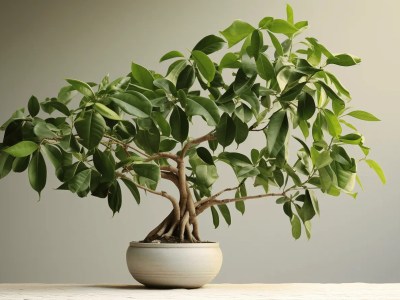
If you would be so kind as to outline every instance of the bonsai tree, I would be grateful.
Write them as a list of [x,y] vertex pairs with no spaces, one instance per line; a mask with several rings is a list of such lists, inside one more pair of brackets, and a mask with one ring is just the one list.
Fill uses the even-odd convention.
[[[203,38],[186,54],[176,51],[170,51],[160,58],[160,62],[172,61],[165,76],[134,62],[131,66],[131,73],[111,81],[107,75],[98,83],[67,79],[68,85],[61,88],[57,96],[40,101],[33,95],[29,100],[26,111],[22,108],[16,111],[1,128],[4,132],[3,142],[0,146],[0,179],[11,171],[20,172],[27,170],[31,187],[40,195],[46,183],[47,169],[44,155],[53,164],[57,178],[63,183],[57,189],[67,190],[81,197],[92,196],[106,198],[113,213],[119,212],[122,202],[121,185],[125,185],[139,204],[141,197],[139,190],[162,197],[171,203],[171,212],[145,237],[144,242],[159,240],[166,242],[200,242],[198,215],[210,210],[216,228],[221,215],[229,225],[232,205],[243,214],[247,200],[274,198],[289,218],[294,239],[299,239],[303,227],[309,239],[311,232],[311,219],[320,211],[315,191],[334,196],[345,194],[356,197],[353,191],[355,182],[361,183],[357,175],[357,163],[366,162],[385,183],[384,173],[376,162],[368,158],[370,150],[365,144],[364,136],[350,123],[352,118],[370,121],[379,121],[374,115],[364,111],[350,109],[350,94],[333,73],[328,70],[331,65],[354,66],[361,62],[360,58],[347,54],[334,54],[312,36],[296,42],[296,37],[307,28],[307,21],[294,22],[292,8],[287,5],[287,20],[264,17],[256,27],[240,20],[235,21],[218,35],[209,35]],[[218,167],[222,162],[230,166],[237,179],[236,183],[216,192],[213,187],[219,176]],[[168,181],[179,191],[179,198],[157,188],[160,179]],[[241,154],[242,145],[250,146],[255,139],[264,141],[262,148]],[[204,135],[192,136],[191,127],[195,124],[203,129]],[[348,148],[359,147],[359,159],[349,155]],[[221,60],[215,62],[214,53],[224,48],[225,52]]]

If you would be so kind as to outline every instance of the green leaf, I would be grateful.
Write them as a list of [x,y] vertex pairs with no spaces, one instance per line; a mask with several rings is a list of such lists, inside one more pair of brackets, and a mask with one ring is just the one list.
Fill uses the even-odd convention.
[[372,114],[365,111],[360,110],[356,110],[346,114],[348,115],[361,120],[370,121],[380,121],[380,119],[379,119]]
[[323,110],[328,127],[328,130],[331,135],[331,136],[335,137],[339,136],[342,132],[342,128],[338,119],[335,115],[334,113],[327,109],[325,109]]
[[156,153],[159,152],[160,142],[161,138],[160,137],[160,133],[158,129],[153,122],[151,122],[152,124],[150,128],[151,129],[142,130],[138,130],[138,131],[135,137],[135,142],[143,149],[150,154]]
[[311,202],[315,212],[319,215],[320,215],[319,204],[318,205],[318,200],[315,195],[315,194],[312,190],[308,190],[307,188],[306,192],[306,196],[310,198]]
[[357,64],[361,62],[361,59],[355,56],[348,54],[339,54],[328,58],[327,60],[327,64],[333,64],[341,66],[352,66]]
[[236,135],[236,131],[235,124],[232,118],[227,113],[223,113],[219,122],[216,128],[216,136],[219,143],[220,144],[225,148],[225,147],[230,145],[234,140]]
[[18,157],[13,161],[12,168],[14,172],[18,172],[19,173],[25,171],[29,164],[30,160],[30,156],[25,156],[27,157]]
[[160,62],[174,58],[179,57],[184,57],[184,56],[181,52],[173,50],[174,51],[171,51],[167,53],[162,56],[159,62]]
[[114,181],[114,182],[111,186],[108,196],[108,204],[113,213],[113,217],[117,211],[118,212],[119,212],[122,204],[122,195],[120,186],[118,181]]
[[238,144],[240,144],[244,142],[247,138],[249,133],[249,129],[247,125],[241,120],[237,117],[234,119],[235,129],[235,142]]
[[0,179],[8,175],[11,170],[13,166],[14,157],[6,153],[2,152],[0,152]]
[[284,54],[284,52],[282,46],[279,41],[274,34],[268,31],[269,36],[278,56],[283,56]]
[[176,85],[177,83],[177,81],[181,73],[185,69],[187,65],[187,61],[185,60],[177,60],[172,64],[168,70],[168,74],[165,78],[165,79],[170,81],[171,83]]
[[198,147],[196,150],[198,156],[206,163],[210,165],[214,165],[214,161],[212,156],[210,152],[204,147]]
[[40,109],[39,101],[38,100],[35,96],[31,96],[28,102],[28,108],[29,114],[33,117],[34,117],[39,113]]
[[152,90],[153,88],[153,84],[154,78],[151,73],[147,69],[140,65],[136,64],[132,62],[131,69],[132,76],[140,86]]
[[224,68],[238,68],[240,67],[240,63],[238,58],[236,54],[229,52],[225,54],[221,60],[219,65],[219,69],[221,70]]
[[228,225],[228,226],[231,225],[231,217],[229,209],[226,204],[221,204],[223,205],[218,205],[218,207],[224,219]]
[[293,214],[291,217],[292,235],[296,240],[300,238],[301,234],[301,224],[300,220],[297,215]]
[[[63,161],[64,158],[61,152],[58,148],[58,147],[48,144],[46,144],[42,149],[55,168],[56,170],[62,166],[64,162]],[[68,155],[66,154],[65,154],[66,156]]]
[[53,138],[57,136],[54,132],[49,129],[48,124],[43,121],[39,122],[35,125],[33,130],[35,135],[40,138],[42,139],[47,138]]
[[267,143],[268,151],[272,154],[270,155],[276,156],[279,152],[285,143],[286,138],[288,131],[288,120],[287,115],[285,111],[278,111],[273,114],[270,119],[269,124],[266,130],[264,130],[267,138]]
[[368,165],[371,169],[372,168],[379,177],[382,183],[385,184],[386,184],[386,178],[384,173],[382,169],[379,164],[375,161],[370,159],[366,159],[365,161]]
[[156,112],[156,111],[152,113],[152,118],[159,128],[163,136],[170,136],[171,132],[171,128],[169,124],[161,112]]
[[111,100],[125,112],[131,115],[141,118],[145,118],[150,116],[152,109],[152,105],[148,98],[140,93],[136,92],[131,92],[129,93],[123,93],[115,94],[111,96]]
[[256,79],[256,75],[255,75],[251,77],[247,77],[247,76],[243,70],[244,69],[239,69],[236,75],[235,80],[233,86],[234,93],[237,95],[241,95],[249,91],[253,85]]
[[134,182],[133,182],[130,180],[122,178],[121,180],[122,180],[129,190],[133,196],[137,203],[138,204],[140,204],[140,194],[138,189]]
[[95,167],[99,172],[102,176],[103,179],[108,182],[113,180],[115,177],[115,165],[114,161],[110,158],[111,153],[109,152],[103,152],[98,149],[95,149],[95,151],[93,155],[93,162]]
[[69,190],[73,193],[82,192],[86,190],[89,187],[91,178],[91,171],[89,168],[78,173],[68,181],[68,186]]
[[38,145],[35,143],[31,141],[22,141],[14,145],[4,149],[2,151],[15,157],[23,157],[28,156],[38,149]]
[[177,79],[176,88],[177,90],[182,89],[189,89],[194,84],[195,80],[195,71],[192,65],[187,65],[182,71],[179,75]]
[[185,113],[179,106],[175,106],[170,117],[171,135],[172,133],[173,138],[182,143],[183,142],[187,139],[188,135],[189,127],[189,123],[187,117]]
[[217,227],[218,229],[219,223],[219,218],[218,211],[212,206],[210,207],[212,215],[213,223],[216,229]]
[[257,72],[261,78],[268,81],[269,80],[275,79],[276,77],[273,65],[272,64],[264,53],[260,53],[256,62],[257,70]]
[[92,110],[87,112],[75,122],[75,127],[79,137],[81,138],[80,143],[85,147],[90,150],[96,147],[100,142],[104,134],[105,130],[106,124],[103,118],[100,114]]
[[294,20],[293,11],[292,7],[288,4],[286,6],[287,20],[290,24],[294,24]]
[[[161,176],[160,173],[160,168],[158,165],[146,163],[142,163],[144,164],[134,164],[132,167],[136,174],[144,179],[143,182],[146,185],[150,188],[154,190],[155,190],[159,181]],[[141,181],[140,179],[139,177],[139,181]]]
[[326,75],[327,75],[334,85],[339,93],[350,99],[351,97],[349,92],[340,82],[336,77],[336,76],[331,73],[324,71]]
[[306,84],[306,82],[301,82],[303,83],[299,83],[286,90],[280,95],[279,100],[282,101],[291,101],[293,100],[302,92],[303,88]]
[[225,42],[223,39],[217,36],[213,35],[208,35],[200,40],[193,49],[194,50],[198,50],[206,54],[210,54],[219,50],[224,46]]
[[332,104],[333,110],[336,115],[340,115],[344,109],[345,108],[345,104],[344,100],[339,97],[327,84],[321,81],[318,81],[317,84],[321,86],[324,90],[329,98],[332,100]]
[[73,79],[66,79],[67,82],[76,90],[80,93],[89,98],[94,98],[95,96],[95,95],[90,85],[85,82]]
[[115,112],[103,104],[99,103],[95,103],[94,105],[94,109],[103,116],[109,119],[120,121],[118,120],[122,120],[120,116]]
[[239,20],[235,20],[231,25],[224,30],[220,32],[225,38],[227,40],[229,48],[238,43],[252,33],[255,28],[249,24],[243,21]]
[[197,65],[198,68],[200,72],[207,81],[210,82],[214,79],[215,73],[216,72],[215,67],[213,63],[209,57],[204,53],[201,51],[197,50],[193,50],[192,52],[192,56]]
[[37,192],[38,192],[40,198],[41,191],[42,191],[46,184],[47,172],[46,165],[43,157],[39,150],[33,154],[30,162],[28,168],[28,175],[30,184],[32,188],[33,189]]
[[349,134],[342,136],[339,137],[339,140],[344,143],[348,144],[359,145],[362,139],[362,136],[358,134],[354,133],[350,133],[352,134]]
[[312,96],[307,93],[303,93],[298,96],[298,104],[297,111],[299,118],[303,120],[307,120],[311,118],[314,114],[316,109],[314,100]]
[[275,19],[269,24],[268,28],[271,32],[284,34],[285,35],[290,37],[291,36],[299,30],[293,25],[287,21],[285,20],[279,19]]
[[187,98],[186,112],[188,116],[198,115],[202,116],[209,126],[215,126],[219,123],[220,119],[219,110],[214,101],[208,98],[201,97],[195,96],[191,96]]
[[235,201],[235,208],[243,215],[245,212],[245,205],[244,201]]
[[54,109],[58,111],[67,116],[70,116],[71,114],[71,113],[67,106],[64,104],[60,102],[54,101],[49,101],[41,104],[48,108],[49,109],[53,110]]
[[327,150],[320,152],[313,147],[311,147],[311,156],[313,163],[317,169],[323,168],[324,167],[330,164],[333,160],[330,155],[330,152]]

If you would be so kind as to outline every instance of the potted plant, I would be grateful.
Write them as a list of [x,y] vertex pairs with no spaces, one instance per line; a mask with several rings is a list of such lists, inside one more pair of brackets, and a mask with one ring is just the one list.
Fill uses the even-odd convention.
[[[40,101],[32,95],[26,109],[18,109],[1,128],[5,131],[3,142],[0,146],[0,179],[11,171],[20,172],[27,170],[31,187],[40,195],[46,183],[47,168],[44,156],[53,164],[57,178],[63,183],[57,189],[70,191],[81,197],[92,196],[106,198],[113,213],[119,212],[122,202],[121,185],[125,185],[139,204],[142,194],[164,197],[171,205],[171,212],[140,242],[132,242],[127,253],[129,271],[138,281],[149,286],[199,287],[211,280],[219,271],[223,259],[218,243],[203,242],[199,232],[198,215],[210,210],[215,227],[219,224],[220,215],[230,225],[230,210],[233,206],[243,215],[247,199],[275,199],[289,218],[293,237],[298,240],[303,229],[309,239],[311,234],[311,220],[319,211],[316,191],[335,196],[346,194],[357,197],[353,190],[356,180],[361,185],[357,172],[357,162],[366,162],[385,183],[384,173],[376,162],[368,158],[370,149],[364,144],[364,136],[350,123],[352,118],[378,122],[376,117],[365,111],[350,109],[350,94],[333,73],[328,71],[330,65],[353,66],[360,62],[359,58],[349,54],[333,54],[316,39],[309,37],[299,42],[296,38],[308,25],[307,21],[294,22],[292,9],[287,5],[287,20],[264,17],[256,27],[238,19],[218,35],[209,35],[201,39],[187,55],[171,50],[159,62],[172,61],[165,76],[133,62],[128,75],[110,81],[107,75],[99,84],[67,78],[68,85],[60,89],[57,96]],[[217,192],[212,188],[218,177],[218,166],[228,164],[238,181]],[[253,139],[265,140],[264,147],[241,154],[241,145],[251,146]],[[157,188],[160,180],[170,181],[171,189],[179,190],[179,198]],[[228,49],[218,63],[211,59],[215,53],[227,45]],[[204,134],[195,137],[190,130],[192,123],[202,127]],[[360,160],[353,157],[346,150],[353,147],[360,148]]]

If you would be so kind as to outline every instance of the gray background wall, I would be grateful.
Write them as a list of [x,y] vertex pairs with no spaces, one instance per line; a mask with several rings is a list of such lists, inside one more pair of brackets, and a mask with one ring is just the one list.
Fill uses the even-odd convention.
[[[291,238],[289,221],[273,200],[255,201],[247,205],[247,212],[243,217],[233,210],[233,223],[229,228],[223,224],[219,230],[213,229],[210,213],[200,219],[203,238],[220,242],[224,253],[224,265],[216,281],[237,283],[254,282],[400,282],[400,231],[398,178],[400,141],[399,132],[399,49],[399,1],[331,1],[305,0],[300,1],[288,1],[294,8],[296,19],[308,19],[311,27],[306,34],[315,36],[330,49],[335,52],[347,51],[363,58],[363,63],[357,67],[348,69],[334,68],[352,93],[355,107],[373,112],[384,121],[377,123],[356,123],[367,136],[367,144],[373,148],[371,157],[380,162],[386,172],[389,184],[382,186],[368,167],[360,166],[365,189],[361,191],[357,200],[347,197],[331,198],[323,196],[320,202],[322,216],[313,222],[313,237],[309,242],[304,238],[296,242]],[[121,1],[10,1],[1,0],[0,5],[0,83],[1,99],[0,120],[5,120],[16,108],[24,106],[32,93],[40,98],[55,95],[67,77],[98,81],[106,72],[115,77],[128,72],[131,60],[160,71],[166,68],[157,64],[159,56],[172,49],[184,50],[191,48],[199,38],[223,29],[235,19],[240,18],[255,24],[266,15],[285,17],[285,1]],[[68,193],[53,190],[59,183],[51,176],[41,202],[30,188],[26,174],[14,174],[0,181],[0,282],[133,283],[123,259],[129,241],[141,239],[170,208],[164,199],[150,196],[138,208],[126,190],[122,211],[113,218],[105,200],[94,198],[80,199]],[[221,180],[229,181],[228,176]]]

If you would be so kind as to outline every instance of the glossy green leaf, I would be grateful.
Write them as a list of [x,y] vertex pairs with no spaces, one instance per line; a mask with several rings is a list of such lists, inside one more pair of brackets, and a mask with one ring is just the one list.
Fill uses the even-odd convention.
[[352,134],[349,134],[342,136],[339,137],[339,140],[344,143],[349,144],[357,145],[360,144],[361,140],[362,140],[362,136],[358,134],[354,133],[350,133]]
[[98,149],[95,149],[95,151],[93,155],[93,162],[95,167],[105,181],[112,181],[115,177],[115,165],[114,160],[110,159],[111,153],[109,152],[103,152]]
[[269,123],[269,125],[265,131],[264,129],[267,139],[267,143],[268,151],[272,154],[270,155],[276,156],[283,146],[285,142],[288,131],[288,120],[287,115],[285,111],[278,111],[271,116]]
[[220,119],[219,110],[214,101],[208,98],[194,96],[189,97],[187,100],[186,112],[188,116],[201,115],[207,123],[207,124],[211,126],[215,126],[219,123]]
[[301,224],[300,220],[297,215],[293,214],[291,217],[292,235],[296,240],[300,238],[301,234]]
[[12,164],[12,168],[14,172],[18,172],[18,173],[22,172],[26,170],[29,164],[30,160],[30,156],[25,156],[27,157],[19,157],[15,158]]
[[105,121],[102,116],[98,113],[94,111],[88,111],[75,122],[75,127],[79,137],[81,138],[80,143],[89,150],[97,147],[101,140],[104,134],[106,125]]
[[380,121],[380,119],[379,119],[372,114],[368,112],[360,110],[355,110],[347,114],[348,115],[361,120],[370,121]]
[[188,135],[189,127],[189,123],[187,117],[185,113],[180,107],[176,106],[175,106],[170,117],[170,121],[171,133],[173,137],[173,138],[182,143],[183,142],[187,139]]
[[187,65],[182,71],[179,75],[177,79],[176,88],[177,90],[182,89],[189,89],[194,84],[195,80],[195,71],[192,65]]
[[253,85],[256,79],[256,76],[248,77],[247,76],[243,70],[244,69],[239,69],[236,75],[235,80],[233,86],[234,93],[237,95],[241,95],[249,91]]
[[89,168],[78,173],[68,181],[68,186],[69,190],[73,193],[80,192],[85,190],[89,187],[90,183],[91,175],[91,171]]
[[120,121],[118,120],[122,120],[120,116],[115,112],[103,104],[99,103],[95,103],[94,105],[94,109],[104,117],[110,119]]
[[234,140],[236,135],[236,131],[235,124],[232,118],[227,113],[223,113],[219,122],[216,128],[216,136],[219,143],[220,144],[225,148],[225,147],[230,145]]
[[144,67],[138,64],[136,64],[132,62],[131,67],[131,72],[132,76],[140,86],[144,87],[144,88],[152,90],[153,88],[153,84],[154,78],[152,74]]
[[140,194],[138,189],[134,182],[133,182],[130,180],[122,178],[121,180],[122,180],[129,190],[133,196],[137,203],[138,204],[140,204]]
[[35,96],[31,96],[28,102],[28,108],[29,114],[33,117],[34,117],[39,113],[40,109],[39,101],[38,100]]
[[231,225],[231,216],[228,206],[225,204],[221,204],[223,205],[218,205],[218,207],[224,219],[228,225],[228,226]]
[[34,127],[33,131],[36,136],[42,139],[48,138],[51,139],[57,137],[57,136],[54,132],[50,130],[47,123],[43,122],[38,122]]
[[314,191],[307,189],[306,192],[306,196],[310,198],[311,202],[315,212],[319,215],[320,215],[320,212],[318,200],[314,192]]
[[234,119],[235,129],[235,142],[238,144],[240,144],[244,142],[247,138],[249,133],[249,129],[247,125],[241,120],[237,117]]
[[287,20],[290,24],[294,24],[294,16],[292,7],[288,4],[286,6]]
[[114,181],[114,182],[111,186],[108,196],[108,204],[113,213],[114,216],[116,212],[119,212],[122,204],[122,195],[120,186],[118,181]]
[[312,96],[307,93],[303,93],[298,96],[298,104],[297,111],[299,118],[303,120],[307,120],[311,118],[314,114],[316,109],[314,100]]
[[129,93],[123,93],[115,94],[111,96],[111,100],[125,112],[131,115],[141,118],[145,118],[150,116],[152,109],[152,105],[150,101],[145,96],[140,93],[136,92]]
[[174,58],[180,57],[184,57],[184,56],[181,52],[173,50],[174,51],[171,51],[165,54],[161,57],[159,62],[160,62]]
[[38,149],[38,145],[35,143],[31,141],[22,141],[10,147],[9,147],[2,150],[6,153],[15,157],[23,157],[27,156],[31,154]]
[[281,44],[274,34],[272,32],[268,32],[269,35],[272,43],[276,51],[276,52],[279,56],[283,56],[284,54],[284,52]]
[[380,179],[383,184],[386,184],[386,178],[384,173],[382,169],[379,164],[375,161],[370,159],[366,159],[365,161],[368,165],[369,167],[373,169]]
[[197,50],[193,50],[192,52],[192,56],[197,65],[198,68],[202,76],[209,82],[211,82],[214,78],[216,70],[214,65],[210,58],[204,53],[201,51]]
[[257,70],[257,72],[262,79],[270,81],[269,80],[275,79],[276,75],[275,74],[274,68],[272,64],[264,53],[260,53],[256,62]]
[[334,113],[327,109],[324,109],[323,111],[327,122],[328,130],[331,135],[331,136],[335,137],[339,136],[342,132],[342,128],[340,124],[338,119]]
[[145,180],[145,184],[150,188],[154,190],[155,190],[159,181],[161,176],[160,173],[160,167],[157,165],[148,163],[144,163],[142,164],[135,164],[132,166],[135,173],[139,176],[144,178]]
[[240,63],[237,55],[233,53],[229,52],[225,54],[221,60],[219,65],[219,69],[221,70],[224,68],[238,68],[240,67]]
[[12,168],[14,159],[15,159],[14,157],[4,152],[0,152],[0,179],[8,175]]
[[47,172],[46,165],[43,157],[40,151],[36,151],[32,156],[31,160],[28,167],[28,175],[30,184],[33,190],[35,190],[39,195],[39,199],[40,197],[41,191],[43,190],[46,184]]
[[206,163],[210,165],[214,165],[214,161],[212,156],[210,152],[204,147],[198,147],[196,150],[198,156]]
[[67,82],[76,90],[80,93],[87,97],[92,98],[96,97],[92,89],[88,83],[81,81],[73,79],[66,79]]
[[288,89],[285,89],[283,93],[280,95],[279,100],[282,101],[293,101],[302,91],[306,83],[307,82],[303,82],[295,85]]
[[351,97],[349,92],[341,83],[337,78],[336,76],[329,72],[325,71],[324,71],[326,75],[327,75],[334,85],[339,93],[350,99]]
[[182,59],[183,60],[178,60],[173,63],[168,70],[168,73],[165,79],[169,80],[172,84],[176,85],[179,77],[182,72],[186,67],[187,65],[187,61]]
[[288,36],[291,36],[299,30],[293,25],[287,21],[285,20],[279,19],[275,19],[270,23],[268,28],[271,32],[284,34]]
[[71,113],[67,106],[64,104],[60,102],[54,101],[49,101],[41,104],[43,105],[49,109],[54,110],[54,109],[58,111],[67,116],[70,116],[71,114]]
[[223,39],[217,36],[213,35],[208,35],[200,40],[195,46],[192,50],[198,50],[206,54],[210,54],[215,52],[219,50],[224,46],[225,42]]
[[215,228],[218,228],[219,224],[219,217],[218,212],[212,205],[210,208],[211,210],[213,222]]
[[331,158],[330,153],[328,150],[324,150],[320,152],[313,147],[311,147],[310,153],[311,151],[311,156],[313,163],[317,169],[323,168],[331,163],[333,159]]
[[255,28],[249,24],[241,20],[235,20],[231,25],[224,30],[220,32],[225,38],[227,40],[229,48],[238,43],[244,39],[249,35],[252,33]]
[[361,62],[361,59],[355,56],[348,54],[339,54],[328,58],[327,60],[327,64],[333,64],[341,66],[352,66],[357,64]]

